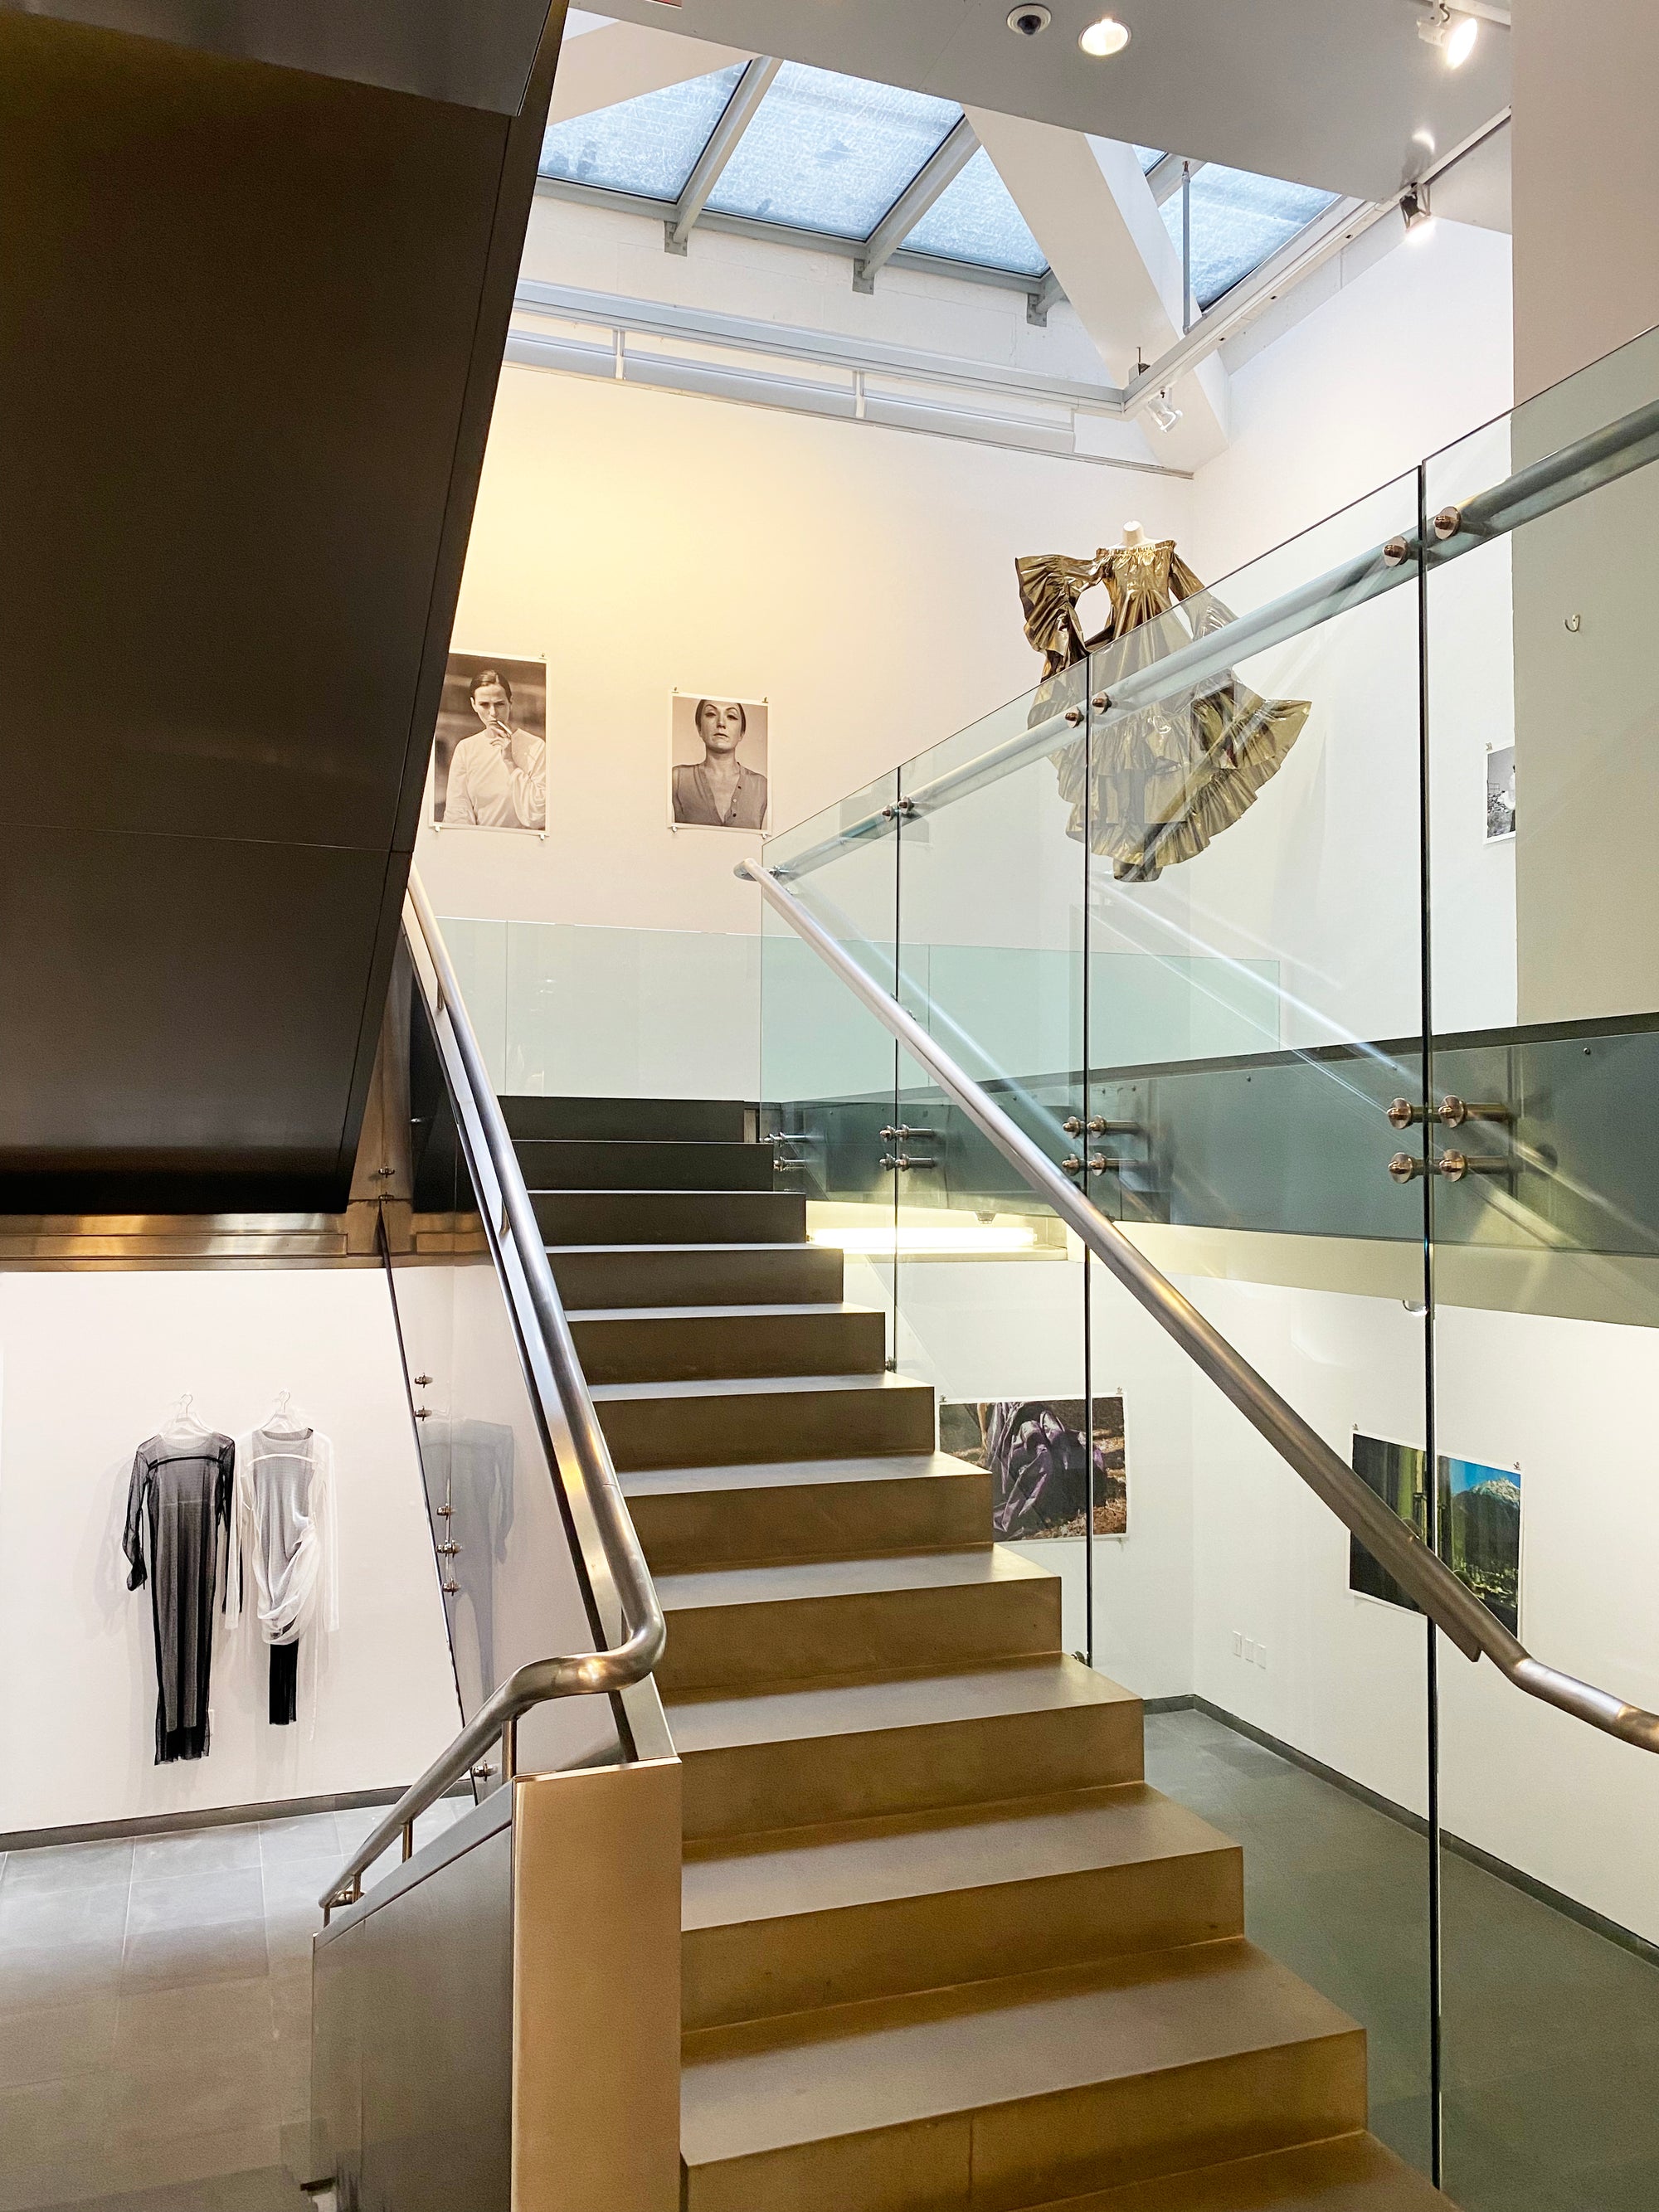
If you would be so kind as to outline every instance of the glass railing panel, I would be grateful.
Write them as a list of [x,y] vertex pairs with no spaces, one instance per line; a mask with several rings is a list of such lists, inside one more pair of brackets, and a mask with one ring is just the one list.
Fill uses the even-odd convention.
[[[1452,526],[1429,584],[1430,884],[1435,1017],[1429,1093],[1473,1110],[1435,1127],[1435,1152],[1468,1158],[1467,1174],[1432,1178],[1437,1493],[1441,1552],[1540,1660],[1650,1708],[1659,1707],[1659,1638],[1650,1594],[1655,1510],[1641,1421],[1659,1341],[1659,1179],[1650,1129],[1659,1057],[1659,915],[1650,857],[1659,835],[1659,706],[1645,669],[1659,495],[1659,337],[1650,334],[1426,464],[1425,509],[1480,515],[1506,478],[1559,472],[1562,453],[1583,455],[1560,485],[1486,538]],[[1517,1695],[1487,1666],[1470,1667],[1443,1644],[1438,1672],[1443,1841],[1445,2189],[1468,2212],[1511,2212],[1519,2205],[1635,2206],[1659,2193],[1659,1760]]]
[[[1098,1196],[1133,1239],[1330,1444],[1412,1511],[1426,1429],[1423,1182],[1396,1184],[1388,1165],[1404,1141],[1386,1109],[1421,1091],[1419,591],[1416,562],[1378,558],[1387,542],[1416,535],[1416,477],[1392,484],[1093,656],[1087,721],[1049,772],[1078,798],[1072,836],[1088,851],[1089,1091]],[[1247,1933],[1366,2027],[1372,2130],[1425,2173],[1433,2160],[1428,1641],[1422,1620],[1382,1601],[1376,1570],[1316,1498],[1098,1264],[1091,1267],[1090,1369],[1097,1401],[1121,1408],[1124,1529],[1095,1546],[1093,1647],[1099,1667],[1149,1698],[1197,1701],[1150,1720],[1148,1775],[1244,1846]]]
[[[939,1401],[940,1446],[990,1472],[990,1521],[985,1533],[1061,1577],[1065,1648],[1086,1652],[1091,1523],[1110,1504],[1109,1442],[1091,1413],[1085,1350],[1081,1249],[1042,1200],[907,1054],[900,1054],[898,1125],[904,1130],[897,1181],[896,1363],[900,1372],[933,1385]],[[1030,735],[1082,696],[1080,671],[1071,682],[1020,699],[904,766],[898,843],[900,999],[945,1054],[990,1094],[1053,1162],[1080,1161],[1085,938],[1083,864],[1047,752],[1029,744]]]
[[[896,1156],[896,1047],[889,1032],[782,919],[763,905],[761,940],[761,1136],[773,1139],[776,1184],[805,1197],[808,1235],[846,1251],[845,1296],[852,1303],[892,1312],[896,1170],[884,1164]],[[897,776],[892,774],[785,834],[767,840],[763,859],[884,993],[894,990],[897,919]]]
[[[422,991],[409,977],[410,1206],[388,1205],[384,1220],[390,1278],[462,1713],[469,1722],[496,1687],[522,1665],[552,1655],[590,1650],[605,1640],[590,1607],[550,1462],[550,1447],[526,1378],[520,1342],[490,1250],[484,1206]],[[520,1759],[524,1771],[551,1771],[614,1753],[619,1739],[608,1701],[580,1698],[540,1705],[520,1723]],[[480,1778],[487,1789],[499,1779],[499,1753],[489,1753],[496,1771]]]

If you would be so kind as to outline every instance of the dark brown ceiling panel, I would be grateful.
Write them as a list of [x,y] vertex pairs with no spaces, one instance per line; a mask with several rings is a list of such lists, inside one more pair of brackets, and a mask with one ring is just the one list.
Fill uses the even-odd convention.
[[557,23],[544,31],[518,115],[0,9],[0,1212],[201,1206],[337,1205],[349,1173],[421,789],[556,51]]

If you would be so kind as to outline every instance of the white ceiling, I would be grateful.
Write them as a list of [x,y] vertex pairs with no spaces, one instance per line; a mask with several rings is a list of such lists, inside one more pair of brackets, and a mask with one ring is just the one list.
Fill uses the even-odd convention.
[[[1209,160],[1370,200],[1386,199],[1510,104],[1508,28],[1486,21],[1473,58],[1455,72],[1416,33],[1417,0],[1048,0],[1054,21],[1040,37],[1027,40],[1006,27],[1010,0],[607,0],[605,14],[641,25],[939,94],[961,103]],[[1090,60],[1077,49],[1078,31],[1109,7],[1133,33],[1128,49],[1109,60]]]

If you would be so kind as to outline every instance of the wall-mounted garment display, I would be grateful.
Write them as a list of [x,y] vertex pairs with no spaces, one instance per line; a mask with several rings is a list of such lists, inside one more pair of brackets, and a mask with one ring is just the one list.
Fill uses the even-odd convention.
[[209,1751],[211,1647],[220,1554],[219,1531],[230,1528],[235,1449],[232,1439],[185,1419],[140,1445],[131,1474],[123,1547],[129,1565],[128,1589],[150,1586],[157,1681],[155,1763],[200,1759]]
[[237,1449],[228,1608],[234,1617],[252,1605],[270,1654],[268,1716],[271,1725],[290,1725],[297,1717],[299,1648],[301,1637],[316,1626],[331,1631],[338,1626],[337,1551],[331,1444],[317,1430],[279,1414],[243,1439]]

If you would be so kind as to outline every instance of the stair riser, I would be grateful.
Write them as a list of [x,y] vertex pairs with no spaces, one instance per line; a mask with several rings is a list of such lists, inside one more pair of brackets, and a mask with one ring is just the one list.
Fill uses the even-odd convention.
[[683,1398],[601,1401],[596,1410],[619,1471],[927,1452],[933,1449],[935,1420],[932,1390],[918,1388],[749,1393]]
[[538,1224],[549,1244],[606,1244],[801,1243],[805,1237],[805,1198],[787,1192],[547,1191],[532,1194]]
[[[1023,2212],[1116,2182],[1166,2174],[1350,2132],[1366,2122],[1364,2032],[1346,2033],[984,2108],[971,2114],[839,2137],[689,2170],[683,2200],[686,2212]],[[1011,2075],[1018,2072],[1018,2053],[1010,2052]]]
[[570,1310],[720,1304],[837,1304],[843,1297],[844,1261],[839,1249],[802,1243],[754,1251],[712,1246],[551,1251],[549,1257],[562,1299]]
[[859,1669],[896,1672],[970,1666],[986,1660],[1033,1656],[1060,1650],[1061,1582],[1054,1577],[994,1583],[671,1610],[668,1645],[655,1677],[663,1694],[702,1691],[752,1692],[788,1681]]
[[885,1317],[879,1312],[814,1315],[786,1313],[775,1315],[629,1321],[604,1319],[578,1320],[571,1325],[583,1369],[590,1383],[810,1375],[880,1374],[885,1366]]
[[629,1496],[629,1510],[653,1571],[659,1574],[714,1565],[952,1548],[991,1538],[989,1474],[968,1469],[963,1474],[780,1486],[763,1491],[735,1487],[717,1492]]
[[848,1819],[1000,1800],[1011,1793],[1036,1796],[1143,1778],[1142,1709],[1134,1700],[1108,1705],[1069,1708],[692,1753],[683,1759],[684,1833],[693,1838],[743,1834]]
[[683,2021],[688,2030],[991,1979],[1015,1960],[1027,1971],[1239,1936],[1243,1927],[1242,1854],[1231,1848],[1068,1875],[687,1932],[683,1940]]
[[774,1182],[771,1148],[734,1143],[592,1142],[589,1140],[516,1139],[515,1148],[527,1185],[532,1189],[770,1191]]
[[745,1135],[746,1109],[741,1102],[665,1098],[617,1099],[505,1095],[500,1102],[508,1130],[514,1138],[640,1141],[743,1142]]

